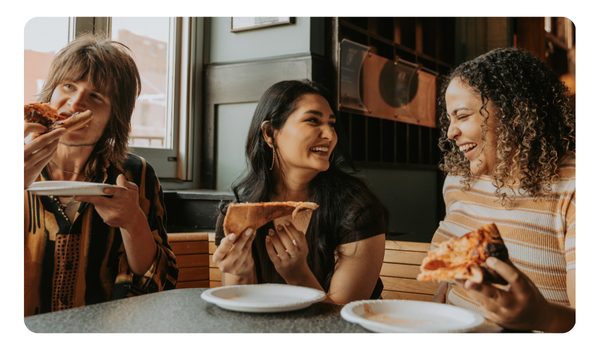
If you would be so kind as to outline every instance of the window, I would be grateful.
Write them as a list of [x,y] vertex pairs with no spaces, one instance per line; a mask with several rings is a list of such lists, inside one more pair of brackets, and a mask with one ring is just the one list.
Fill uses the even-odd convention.
[[25,26],[24,59],[24,104],[35,102],[37,94],[40,92],[48,72],[52,59],[57,52],[69,42],[69,17],[42,18],[38,17],[30,20]]
[[[35,18],[29,21],[25,29],[25,103],[33,102],[45,78],[54,54],[80,33],[95,31],[104,32],[112,39],[122,42],[132,49],[142,80],[142,90],[132,117],[131,151],[145,158],[153,165],[164,186],[179,189],[198,187],[199,182],[192,179],[194,140],[197,124],[192,116],[200,111],[195,97],[199,95],[201,72],[202,56],[203,18],[179,18],[155,17],[151,18],[97,17],[56,18]],[[175,181],[165,186],[170,179]]]
[[[111,36],[113,40],[118,41],[128,46],[133,52],[142,82],[142,91],[137,101],[131,122],[132,130],[129,144],[133,147],[171,148],[172,140],[168,126],[172,125],[172,121],[167,119],[173,116],[166,111],[167,103],[167,78],[169,67],[167,46],[170,41],[171,18],[134,18],[114,17],[111,22]],[[160,49],[162,54],[158,54]]]

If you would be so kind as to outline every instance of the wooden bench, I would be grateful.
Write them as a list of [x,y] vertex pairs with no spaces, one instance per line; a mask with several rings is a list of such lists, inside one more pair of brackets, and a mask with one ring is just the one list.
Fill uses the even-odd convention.
[[176,257],[179,270],[179,275],[176,289],[191,288],[209,288],[209,250],[208,233],[197,232],[199,233],[168,233],[169,243]]
[[[416,277],[419,273],[419,266],[429,250],[430,243],[422,243],[388,240],[386,243],[386,250],[380,276],[384,285],[384,290],[381,295],[385,299],[405,299],[414,300],[431,301],[439,283],[417,281]],[[214,242],[214,233],[208,233],[209,265],[209,288],[221,286],[220,269],[212,262],[212,255],[217,248]]]
[[384,287],[382,294],[383,299],[403,299],[427,301],[431,301],[440,283],[416,281],[416,277],[420,271],[419,267],[430,248],[430,243],[425,243],[387,240],[384,261],[380,274]]
[[211,288],[220,287],[222,284],[220,271],[216,264],[213,262],[212,257],[213,254],[217,248],[214,237],[215,237],[215,233],[211,233],[208,237],[209,249],[209,287]]

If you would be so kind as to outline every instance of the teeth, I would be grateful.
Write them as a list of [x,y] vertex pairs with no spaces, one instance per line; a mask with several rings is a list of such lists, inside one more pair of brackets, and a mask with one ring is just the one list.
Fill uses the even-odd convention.
[[309,150],[313,151],[324,152],[328,152],[329,148],[327,147],[314,147]]
[[476,147],[476,144],[474,143],[468,143],[470,144],[466,144],[459,147],[460,151],[464,153]]

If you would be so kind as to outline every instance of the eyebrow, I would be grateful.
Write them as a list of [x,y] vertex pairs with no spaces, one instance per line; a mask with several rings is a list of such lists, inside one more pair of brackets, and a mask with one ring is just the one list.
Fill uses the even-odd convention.
[[[100,89],[96,87],[96,85],[92,83],[92,88],[87,89],[92,93],[99,95],[104,98],[107,98],[108,94],[101,91],[100,90]],[[77,85],[78,83],[78,81],[70,79],[68,79],[63,81],[58,85],[63,84],[61,85],[68,84]]]
[[[306,114],[312,114],[316,115],[320,117],[323,117],[323,113],[317,110],[309,110],[303,113]],[[335,115],[331,114],[329,118],[330,119],[336,119]]]
[[452,111],[450,115],[456,115],[459,111],[464,110],[472,111],[471,110],[473,109],[466,107],[461,107],[457,108],[453,111]]

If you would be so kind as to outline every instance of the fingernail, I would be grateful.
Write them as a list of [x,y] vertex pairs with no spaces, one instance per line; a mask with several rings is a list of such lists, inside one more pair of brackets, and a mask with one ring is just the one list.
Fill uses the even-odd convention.
[[236,236],[236,235],[232,233],[232,234],[229,235],[229,239],[232,241],[235,240]]
[[278,225],[277,229],[280,231],[284,230],[283,229],[283,226],[279,225]]
[[273,236],[275,234],[274,230],[270,229],[269,228],[269,233],[268,231],[269,236]]
[[245,233],[246,235],[247,236],[248,236],[252,233],[252,229],[250,228],[248,228]]
[[496,264],[497,260],[497,258],[493,257],[488,257],[486,261],[486,262],[488,266],[492,267]]
[[270,241],[270,239],[267,235],[266,240],[266,242],[269,243]]
[[290,226],[291,223],[290,222],[286,220],[285,223],[286,226]]

